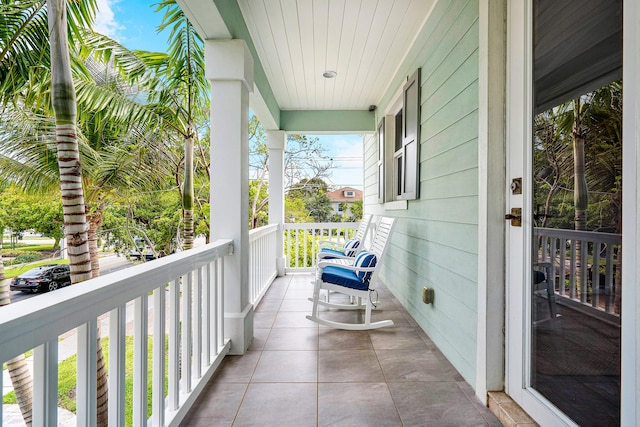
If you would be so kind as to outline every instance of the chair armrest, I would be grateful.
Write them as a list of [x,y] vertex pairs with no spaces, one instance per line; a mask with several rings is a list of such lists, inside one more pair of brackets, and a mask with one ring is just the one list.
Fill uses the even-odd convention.
[[351,256],[343,255],[327,252],[318,252],[318,259],[321,260],[325,258],[334,259],[343,259],[348,260],[355,261],[356,256]]
[[356,272],[374,272],[377,266],[371,267],[357,267],[353,265],[348,265],[332,263],[329,259],[324,261],[320,261],[317,265],[320,269],[328,266],[332,266],[337,267]]

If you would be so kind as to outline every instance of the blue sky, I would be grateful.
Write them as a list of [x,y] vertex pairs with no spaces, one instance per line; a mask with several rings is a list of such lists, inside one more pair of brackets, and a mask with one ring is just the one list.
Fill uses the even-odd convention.
[[[109,36],[116,40],[126,47],[133,50],[166,51],[167,45],[168,31],[158,34],[157,27],[162,21],[163,13],[156,13],[154,4],[158,1],[138,0],[98,0],[99,11],[95,25],[96,31]],[[358,135],[324,135],[312,135],[318,137],[330,156],[334,159],[335,168],[333,169],[329,184],[336,187],[349,186],[362,189],[363,185],[362,156],[362,137]]]

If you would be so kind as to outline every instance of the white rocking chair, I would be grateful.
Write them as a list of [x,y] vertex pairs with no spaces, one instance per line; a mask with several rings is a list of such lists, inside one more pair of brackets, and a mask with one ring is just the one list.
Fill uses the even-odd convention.
[[358,228],[352,238],[345,241],[333,239],[331,240],[319,240],[318,245],[317,260],[318,262],[324,259],[349,259],[354,260],[358,252],[364,248],[365,241],[372,219],[372,215],[363,215]]
[[[392,320],[385,320],[371,323],[371,313],[373,304],[370,293],[372,289],[369,285],[376,280],[380,264],[386,250],[395,220],[383,217],[380,221],[372,244],[371,251],[360,251],[353,264],[349,264],[343,260],[323,260],[318,263],[314,289],[312,314],[305,317],[319,324],[331,327],[348,330],[367,330],[390,326],[394,324]],[[348,323],[338,322],[319,317],[319,306],[349,310],[365,310],[364,323]],[[351,297],[352,304],[343,304],[320,300],[320,292],[323,288],[328,291],[336,291]]]

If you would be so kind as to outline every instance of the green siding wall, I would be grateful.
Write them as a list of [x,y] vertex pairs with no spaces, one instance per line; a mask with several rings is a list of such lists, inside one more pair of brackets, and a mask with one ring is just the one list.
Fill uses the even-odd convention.
[[[408,202],[407,210],[385,210],[377,199],[377,146],[375,137],[368,137],[365,142],[365,208],[368,213],[397,217],[398,221],[381,274],[382,279],[450,361],[469,383],[474,385],[476,376],[478,231],[478,0],[440,0],[435,6],[421,33],[379,106],[378,112],[384,112],[393,101],[406,77],[418,67],[422,68],[421,105],[420,199]],[[424,285],[435,288],[435,303],[429,306],[422,303],[421,292]]]

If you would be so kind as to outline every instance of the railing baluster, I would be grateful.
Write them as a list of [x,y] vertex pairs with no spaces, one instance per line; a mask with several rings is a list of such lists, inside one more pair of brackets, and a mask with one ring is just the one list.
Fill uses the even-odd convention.
[[120,427],[125,425],[124,415],[125,411],[125,352],[126,346],[125,342],[126,330],[126,305],[121,305],[110,311],[109,318],[109,356],[108,397],[109,401],[108,420],[110,426]]
[[599,307],[600,299],[600,276],[599,272],[600,260],[600,243],[594,241],[593,246],[593,261],[591,270],[592,280],[592,307]]
[[203,309],[202,318],[202,337],[203,341],[202,346],[203,358],[205,366],[209,366],[211,362],[210,350],[211,348],[211,335],[210,331],[211,325],[211,299],[210,276],[210,264],[203,267],[203,275],[202,288],[203,296],[202,311]]
[[607,244],[605,256],[606,258],[605,286],[605,291],[607,295],[605,306],[605,310],[610,313],[615,311],[614,300],[616,292],[614,285],[615,274],[614,271],[613,244]]
[[202,268],[199,268],[195,274],[193,304],[193,337],[192,342],[193,348],[192,352],[193,364],[193,372],[194,378],[201,378],[202,364],[201,341],[202,331],[202,319],[201,315],[202,309]]
[[210,329],[211,339],[210,346],[211,344],[211,349],[210,353],[214,356],[218,354],[220,346],[218,338],[218,327],[217,323],[218,311],[218,269],[217,267],[218,261],[214,261],[208,264],[209,272],[209,285],[211,297],[210,303],[211,305],[211,324]]
[[38,427],[55,427],[58,425],[57,418],[57,400],[58,378],[58,342],[57,338],[42,344],[34,349],[33,366],[33,391],[32,397],[33,401],[32,412],[32,425]]
[[166,333],[165,328],[166,304],[166,285],[155,289],[153,293],[153,326],[152,371],[152,425],[157,426],[164,426],[165,412],[164,383],[165,385],[165,337]]
[[295,255],[295,267],[298,268],[299,268],[299,245],[300,245],[299,241],[300,229],[297,229],[296,232],[296,236]]
[[[291,234],[289,229],[285,228],[283,232],[283,236],[284,242],[283,242],[286,261],[288,263],[287,267],[291,268],[290,244],[289,246],[290,240],[290,234]],[[286,223],[285,226],[286,228]]]
[[587,302],[588,289],[587,282],[587,265],[588,245],[588,241],[581,240],[581,248],[580,271],[580,299],[583,304]]
[[169,373],[168,381],[169,385],[168,390],[168,409],[174,411],[178,409],[179,405],[179,378],[180,350],[179,346],[180,340],[180,280],[176,279],[169,284],[169,361],[168,365]]
[[219,267],[218,270],[219,276],[216,282],[218,297],[217,301],[218,303],[217,317],[218,329],[218,352],[217,350],[216,355],[224,345],[224,304],[223,306],[224,298],[224,268],[225,258],[219,258],[217,261]]
[[316,230],[314,227],[312,230],[311,249],[311,261],[312,267],[315,267],[316,259]]
[[77,421],[77,426],[93,426],[96,424],[97,384],[97,322],[95,319],[81,325],[77,329],[77,381],[76,385]]
[[134,360],[133,383],[133,427],[146,427],[147,419],[147,401],[148,355],[148,296],[144,294],[134,300]]
[[190,272],[183,276],[182,289],[182,311],[181,340],[182,344],[181,349],[181,393],[187,393],[191,392],[191,353],[192,345],[191,341],[192,319],[192,311],[191,307],[192,293],[192,278],[193,272]]
[[576,298],[576,243],[574,239],[571,239],[571,244],[570,275],[570,290],[569,295],[572,299]]
[[550,256],[548,259],[550,266],[549,272],[550,276],[548,279],[550,284],[555,291],[556,284],[555,286],[556,280],[555,281],[556,275],[556,246],[558,242],[558,239],[552,239],[549,243],[551,245],[549,250]]
[[308,232],[305,228],[305,230],[303,230],[303,267],[307,267],[307,252],[308,254],[307,246],[308,236]]
[[560,265],[560,294],[564,296],[565,295],[566,265],[566,250],[567,240],[563,238],[560,241],[560,261],[559,259]]

